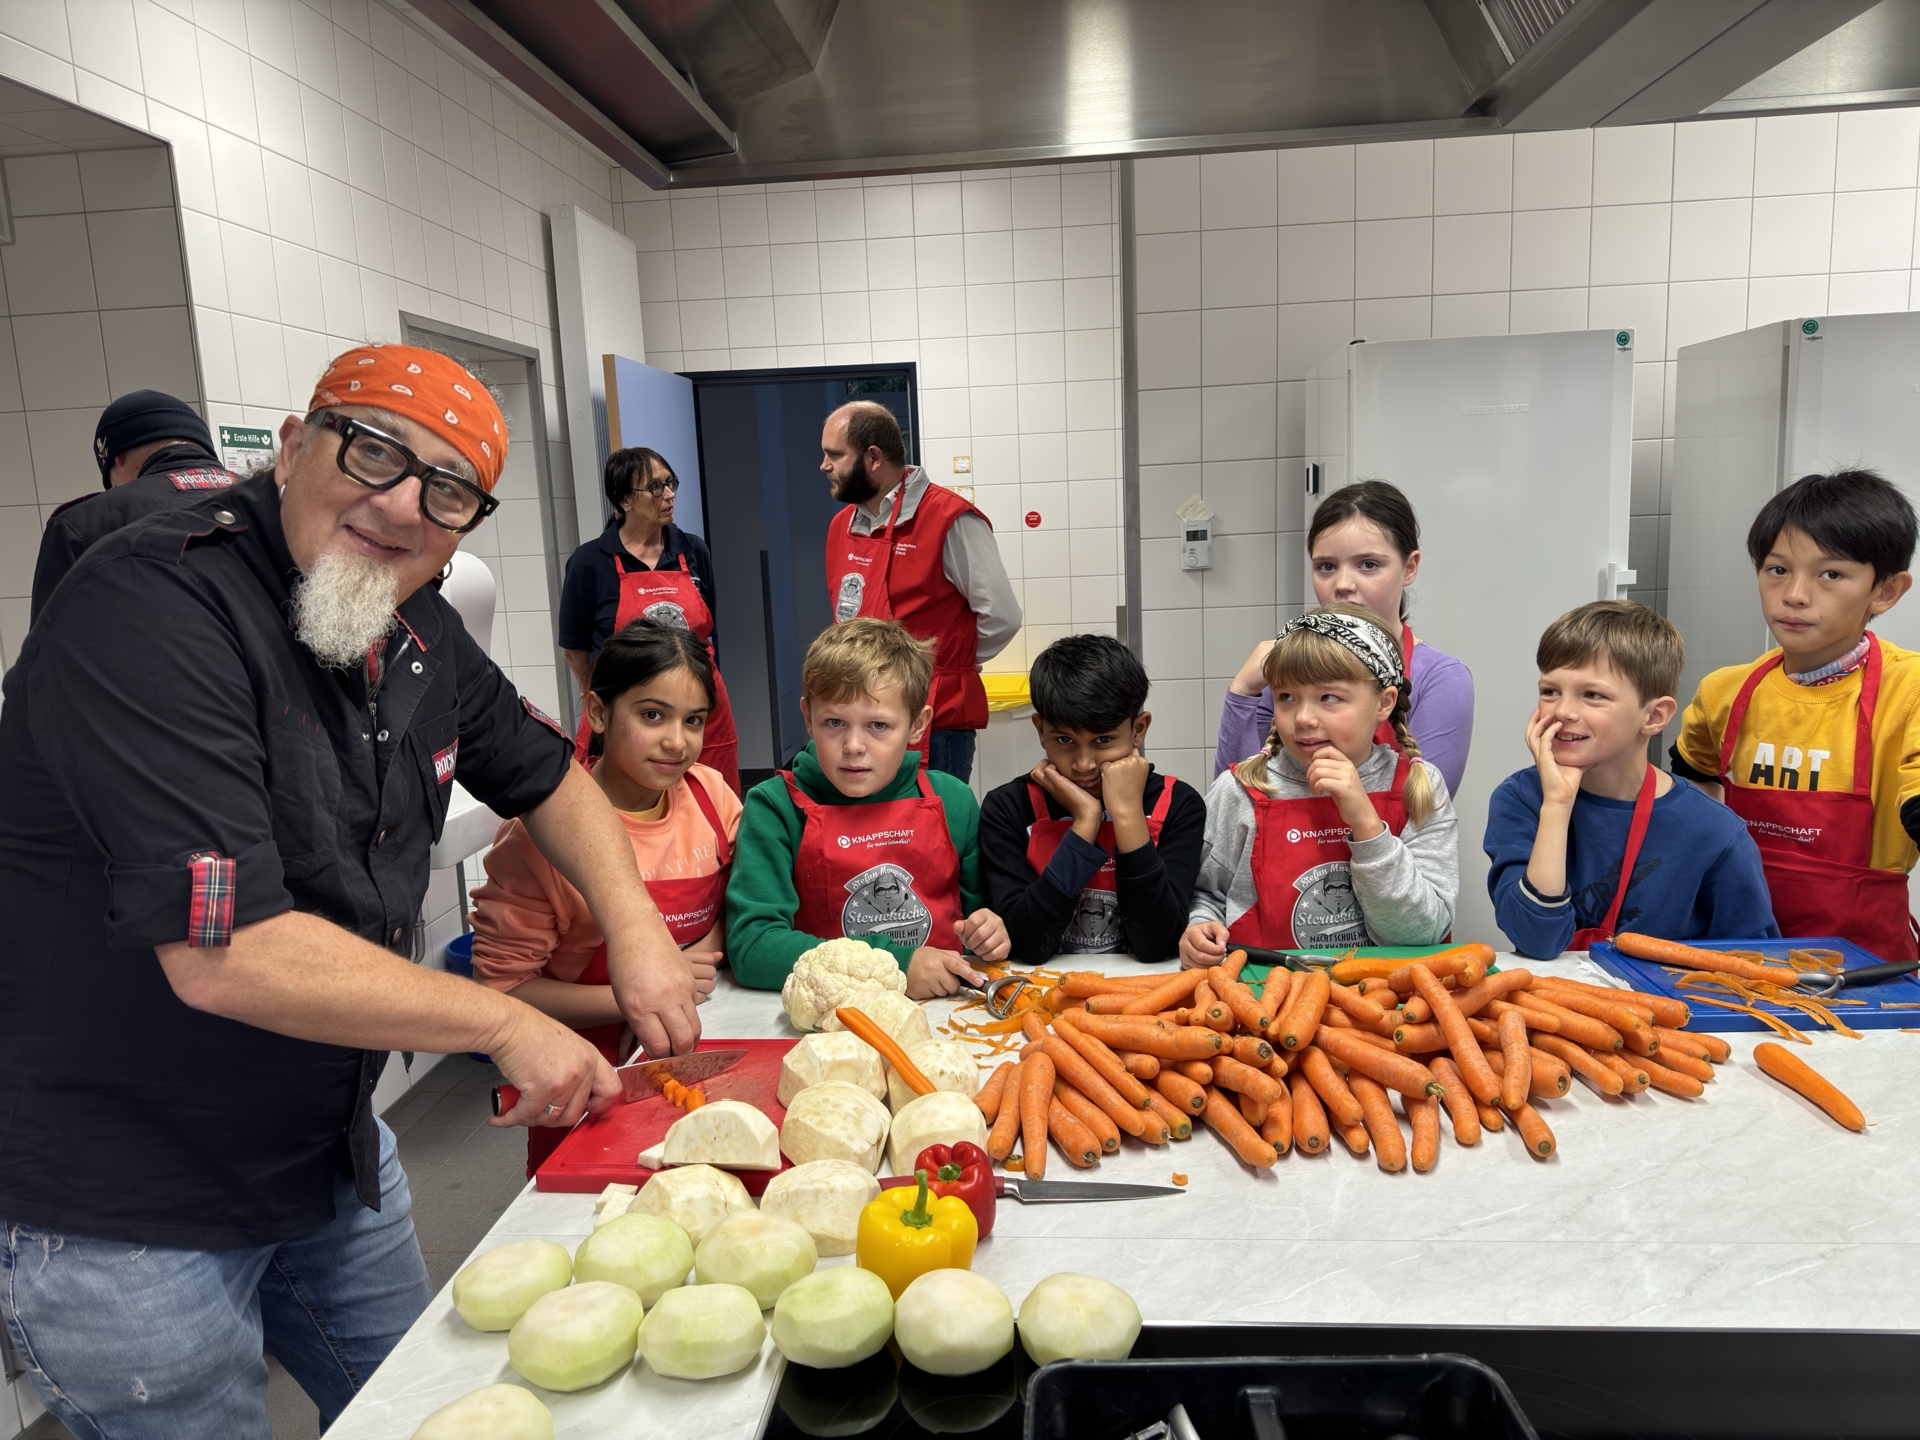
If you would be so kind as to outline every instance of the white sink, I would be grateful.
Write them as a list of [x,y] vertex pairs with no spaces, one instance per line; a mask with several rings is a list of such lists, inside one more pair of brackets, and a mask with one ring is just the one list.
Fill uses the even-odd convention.
[[430,869],[450,868],[490,845],[501,823],[501,818],[467,792],[458,782],[454,782],[441,838],[430,852]]

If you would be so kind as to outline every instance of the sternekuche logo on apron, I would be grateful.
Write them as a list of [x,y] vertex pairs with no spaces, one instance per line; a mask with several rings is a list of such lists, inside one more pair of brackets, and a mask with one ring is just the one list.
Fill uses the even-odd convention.
[[1062,953],[1087,954],[1111,954],[1122,950],[1122,929],[1118,896],[1114,891],[1088,888],[1081,891],[1075,910],[1060,943]]
[[835,624],[843,623],[859,615],[862,603],[865,581],[863,574],[851,571],[842,575],[835,606]]
[[870,868],[844,883],[849,896],[843,908],[842,933],[849,938],[878,933],[896,945],[916,947],[926,944],[931,932],[932,914],[913,889],[913,875],[895,863],[883,863]]
[[644,608],[643,617],[664,625],[681,630],[692,630],[684,610],[678,603],[663,600],[652,603]]
[[1298,895],[1293,907],[1292,926],[1297,943],[1308,948],[1366,945],[1368,937],[1355,894],[1349,865],[1343,861],[1330,861],[1311,867],[1300,874],[1293,883]]

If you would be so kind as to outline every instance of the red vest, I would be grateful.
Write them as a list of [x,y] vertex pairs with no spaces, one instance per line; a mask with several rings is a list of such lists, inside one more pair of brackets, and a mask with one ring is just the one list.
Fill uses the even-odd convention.
[[987,697],[976,667],[977,621],[965,595],[944,575],[943,547],[952,523],[964,514],[984,515],[956,493],[930,481],[911,518],[898,521],[907,482],[896,489],[891,515],[883,531],[862,537],[851,533],[855,506],[846,506],[831,522],[826,549],[828,596],[836,624],[858,616],[897,620],[911,635],[934,643],[935,671],[930,698],[934,730],[977,730],[987,726]]

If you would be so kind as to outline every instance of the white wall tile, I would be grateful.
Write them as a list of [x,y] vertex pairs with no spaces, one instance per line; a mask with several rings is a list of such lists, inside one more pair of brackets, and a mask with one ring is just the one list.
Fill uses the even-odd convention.
[[1684,201],[1737,197],[1744,198],[1752,194],[1756,122],[1749,117],[1686,124],[1674,127],[1673,200]]
[[97,313],[90,310],[75,313],[16,315],[12,322],[16,353],[27,358],[20,373],[24,402],[28,410],[104,405],[110,400],[104,350]]
[[1138,319],[1139,384],[1144,391],[1193,386],[1200,384],[1201,312],[1194,310],[1142,313]]
[[1496,292],[1477,294],[1437,294],[1433,297],[1431,323],[1434,337],[1488,335],[1509,333],[1509,292],[1503,289]]
[[1669,262],[1670,206],[1663,204],[1598,206],[1593,211],[1590,269],[1590,284],[1597,286],[1651,283],[1667,279]]
[[1354,308],[1354,332],[1358,336],[1377,341],[1384,340],[1426,338],[1431,335],[1431,298],[1424,295],[1397,298],[1365,299],[1357,301]]
[[1757,121],[1754,186],[1755,196],[1806,194],[1833,189],[1837,159],[1837,116],[1825,114],[1762,117]]
[[15,314],[91,310],[97,304],[88,241],[87,218],[80,213],[22,217],[15,221],[15,242],[0,252],[0,268],[4,273],[9,301]]
[[1207,307],[1222,307],[1273,304],[1277,299],[1277,232],[1273,227],[1259,228],[1208,230],[1202,234],[1200,250],[1201,304]]
[[1504,208],[1497,213],[1440,215],[1433,222],[1433,260],[1432,287],[1435,294],[1506,291],[1511,279],[1511,216]]
[[1206,387],[1200,392],[1203,419],[1201,455],[1206,461],[1263,458],[1276,455],[1277,397],[1275,386],[1268,384],[1242,384]]
[[1215,387],[1277,380],[1277,332],[1274,306],[1205,310],[1202,314],[1201,356],[1203,384]]
[[1745,325],[1749,327],[1768,324],[1778,320],[1826,313],[1828,308],[1828,275],[1821,274],[1753,279],[1749,284]]
[[1235,228],[1270,227],[1277,223],[1277,164],[1273,150],[1204,155],[1200,158],[1200,211],[1202,228],[1209,231]]
[[1281,381],[1296,381],[1354,336],[1352,302],[1339,301],[1281,306],[1278,313],[1278,375]]
[[1593,203],[1593,131],[1524,133],[1514,136],[1514,206],[1516,210],[1584,207]]
[[1328,222],[1351,221],[1355,215],[1355,147],[1334,145],[1281,150],[1277,152],[1277,220],[1283,226]]
[[1581,289],[1517,290],[1511,293],[1509,311],[1509,333],[1521,335],[1587,328],[1588,291]]
[[1678,282],[1668,287],[1668,353],[1672,354],[1684,346],[1746,328],[1746,282],[1737,280]]
[[1433,223],[1430,219],[1361,220],[1355,228],[1355,293],[1359,298],[1427,294],[1432,287]]
[[1514,167],[1513,136],[1499,135],[1440,139],[1434,142],[1434,214],[1443,215],[1507,212],[1512,208]]
[[1596,287],[1589,293],[1587,326],[1591,328],[1632,328],[1636,333],[1636,352],[1647,356],[1663,355],[1668,359],[1674,358],[1676,347],[1667,341],[1668,285]]
[[1903,269],[1888,272],[1860,272],[1834,275],[1830,277],[1827,314],[1869,314],[1908,309],[1910,271]]
[[1598,129],[1593,132],[1593,183],[1592,204],[1597,207],[1662,202],[1672,199],[1673,171],[1674,125],[1649,125]]
[[1829,266],[1833,233],[1833,198],[1831,194],[1758,197],[1754,202],[1753,241],[1750,273],[1756,276],[1825,273]]
[[1675,203],[1672,208],[1672,231],[1669,275],[1673,280],[1694,280],[1738,277],[1747,273],[1752,226],[1752,202],[1745,197],[1736,199],[1703,200]]
[[[1198,230],[1200,211],[1200,166],[1197,155],[1135,160],[1135,211],[1136,229],[1139,235]],[[1013,181],[1016,203],[1019,199],[1022,176]]]
[[1909,266],[1914,229],[1915,195],[1914,189],[1845,192],[1834,195],[1834,206],[1831,268],[1835,271],[1887,270]]
[[[1054,228],[1061,224],[1062,208],[1060,176],[1056,173],[1040,171],[1016,173],[1010,180],[1012,225],[1016,229],[1041,227]],[[1189,164],[1195,166],[1197,176],[1197,160],[1190,160]],[[1190,224],[1173,228],[1196,228]]]
[[1283,303],[1352,298],[1354,291],[1355,236],[1353,223],[1283,224],[1276,232],[1278,300]]
[[1844,191],[1911,187],[1917,181],[1916,166],[1920,161],[1920,109],[1900,109],[1845,112],[1838,119],[1835,189]]
[[1364,220],[1431,215],[1433,204],[1433,142],[1424,140],[1361,145],[1356,148],[1356,219]]
[[1201,255],[1200,236],[1196,233],[1142,234],[1136,242],[1136,289],[1138,310],[1143,312],[1198,308],[1201,302]]

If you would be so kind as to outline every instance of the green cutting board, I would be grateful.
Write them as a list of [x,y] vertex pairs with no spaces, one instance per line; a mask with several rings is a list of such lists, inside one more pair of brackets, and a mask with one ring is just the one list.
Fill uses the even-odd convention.
[[[1385,958],[1409,960],[1423,958],[1455,947],[1451,945],[1399,946],[1359,947],[1352,950],[1353,955],[1362,958]],[[1242,980],[1250,986],[1263,985],[1272,967],[1247,964],[1241,974]],[[1299,953],[1338,956],[1347,954],[1349,949],[1341,947],[1315,948],[1297,946]],[[1489,967],[1489,973],[1497,973],[1498,965]]]

